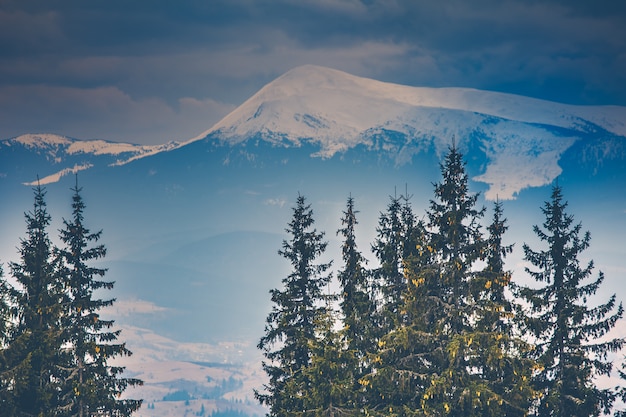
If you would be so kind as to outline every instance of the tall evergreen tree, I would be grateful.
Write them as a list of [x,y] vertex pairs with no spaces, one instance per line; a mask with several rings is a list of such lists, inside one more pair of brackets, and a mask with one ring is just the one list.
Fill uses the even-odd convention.
[[347,201],[346,209],[343,213],[342,228],[336,232],[343,237],[342,254],[344,268],[338,272],[338,276],[340,287],[340,304],[342,315],[343,328],[340,335],[343,342],[341,359],[346,361],[343,365],[352,369],[351,403],[354,410],[359,410],[363,407],[365,400],[363,387],[358,382],[362,376],[369,372],[368,353],[373,352],[375,336],[374,323],[371,318],[376,311],[373,287],[370,272],[365,268],[366,260],[359,251],[356,242],[355,227],[358,223],[354,206],[354,199],[350,196]]
[[7,357],[7,348],[10,337],[10,331],[12,327],[11,323],[13,316],[11,302],[12,297],[10,295],[11,291],[11,287],[5,279],[2,264],[0,264],[0,409],[11,409],[10,401],[11,371],[9,368],[9,361]]
[[606,354],[619,350],[625,342],[620,338],[604,341],[598,341],[611,330],[623,313],[622,305],[617,306],[615,294],[607,302],[591,309],[587,304],[588,299],[596,293],[604,279],[602,271],[592,282],[585,282],[592,277],[594,266],[592,261],[581,267],[579,256],[590,245],[590,233],[581,234],[581,223],[574,224],[574,218],[566,212],[567,204],[563,199],[561,187],[553,186],[551,198],[542,209],[545,219],[542,227],[534,226],[533,230],[540,240],[547,244],[547,248],[537,251],[524,244],[525,259],[534,267],[525,269],[537,282],[545,284],[540,288],[520,287],[517,293],[531,305],[527,323],[528,329],[537,339],[537,358],[542,367],[535,380],[536,386],[543,394],[536,412],[536,416],[596,416],[610,411],[615,395],[611,390],[598,388],[592,379],[598,375],[610,375],[612,364]]
[[60,389],[62,360],[60,356],[62,341],[60,323],[65,296],[60,278],[58,258],[54,256],[54,249],[47,231],[52,219],[47,211],[45,200],[45,191],[39,184],[34,190],[34,206],[32,211],[25,214],[27,226],[27,237],[21,240],[19,251],[21,259],[20,263],[10,262],[11,273],[19,287],[9,289],[10,302],[13,307],[13,324],[8,336],[7,346],[3,353],[4,368],[2,378],[4,404],[0,410],[0,414],[15,416],[24,415],[43,416],[54,415],[60,405],[58,393]]
[[[25,375],[29,365],[28,361],[19,361],[19,357],[24,355],[24,347],[17,348],[18,342],[13,341],[13,345],[9,345],[12,341],[15,330],[15,323],[17,316],[16,300],[18,295],[17,291],[10,285],[4,277],[2,265],[0,265],[0,416],[17,415],[17,409],[15,405],[13,387],[16,376],[21,375]],[[23,340],[23,338],[17,340]]]
[[[402,261],[403,269],[406,260],[419,254],[418,246],[423,243],[423,239],[426,233],[424,222],[417,219],[417,218],[413,211],[410,201],[412,196],[408,194],[408,189],[405,190],[405,194],[400,197],[403,202],[400,213],[402,225],[402,237],[401,241],[402,255]],[[406,288],[406,276],[405,278],[405,290]]]
[[6,295],[7,291],[5,288],[7,284],[4,278],[3,266],[0,262],[0,349],[4,348],[6,336],[7,336],[7,330],[10,318],[10,309],[8,300]]
[[460,345],[465,334],[470,329],[468,304],[471,269],[474,262],[479,259],[483,246],[478,220],[484,211],[474,209],[477,197],[469,195],[462,156],[452,147],[441,166],[443,181],[435,185],[435,200],[431,200],[431,207],[428,213],[428,234],[424,234],[415,245],[416,250],[405,263],[404,277],[407,289],[403,294],[401,309],[404,318],[379,341],[379,350],[372,362],[379,364],[371,379],[364,377],[364,384],[371,384],[370,410],[395,415],[448,415],[453,407],[458,413],[466,407],[461,404],[467,382],[467,367],[465,351]]
[[359,361],[358,367],[363,367],[366,354],[372,350],[373,334],[371,317],[375,310],[375,303],[372,292],[369,271],[365,268],[366,260],[359,251],[356,242],[355,227],[358,223],[356,216],[357,212],[354,207],[354,199],[349,196],[342,220],[342,227],[337,233],[343,236],[342,255],[344,266],[338,273],[338,277],[341,289],[340,300],[340,305],[343,317],[343,336],[347,344],[347,349],[354,352]]
[[432,258],[432,249],[428,251],[424,233],[414,240],[416,251],[404,260],[403,277],[407,282],[407,289],[402,293],[397,315],[392,327],[378,339],[375,347],[368,359],[371,365],[370,372],[362,377],[359,382],[366,389],[366,401],[365,414],[380,416],[419,415],[421,408],[421,399],[424,392],[430,365],[428,355],[434,345],[432,339],[428,334],[424,324],[427,321],[423,314],[437,297],[430,297],[423,284],[423,273]]
[[116,343],[120,334],[120,330],[112,330],[113,320],[103,320],[98,311],[114,303],[114,299],[104,300],[95,297],[94,292],[102,289],[109,290],[113,288],[114,282],[102,280],[107,270],[92,266],[91,263],[105,257],[107,248],[102,244],[98,244],[102,231],[91,233],[84,223],[85,204],[81,195],[81,189],[77,184],[72,190],[72,216],[70,220],[63,219],[64,228],[60,232],[60,238],[64,245],[59,254],[64,263],[63,276],[68,297],[65,307],[62,325],[66,359],[63,399],[66,405],[61,415],[74,416],[108,415],[127,416],[140,407],[142,401],[119,398],[126,388],[143,384],[140,380],[120,377],[125,368],[109,365],[110,361],[117,357],[132,355],[123,343]]
[[[8,341],[9,335],[9,330],[11,326],[11,307],[10,303],[11,299],[10,294],[10,287],[4,276],[3,265],[0,262],[0,373],[3,369],[2,364],[2,353],[4,350]],[[0,381],[2,381],[1,376],[0,377]]]
[[503,236],[507,229],[506,220],[503,216],[503,207],[501,201],[495,201],[492,222],[488,228],[489,234],[486,243],[486,266],[473,282],[473,287],[472,291],[482,310],[478,326],[489,330],[507,333],[512,333],[512,320],[508,319],[513,313],[513,304],[505,297],[505,290],[511,282],[511,273],[504,268],[504,258],[513,251],[513,245],[503,245]]
[[377,287],[378,312],[374,320],[378,331],[376,339],[392,330],[404,318],[401,312],[402,296],[408,286],[404,274],[405,262],[410,256],[415,254],[417,242],[424,232],[423,224],[416,219],[410,204],[408,194],[398,197],[390,197],[390,201],[385,212],[381,213],[377,229],[377,236],[372,246],[372,250],[380,265],[373,272]]
[[513,251],[513,245],[503,245],[503,236],[508,228],[503,213],[502,203],[497,200],[494,204],[493,220],[488,229],[489,233],[486,243],[486,267],[474,276],[471,282],[471,291],[475,310],[472,317],[475,337],[478,342],[474,344],[475,349],[468,365],[477,371],[476,375],[483,381],[483,398],[489,398],[493,406],[487,411],[483,410],[484,415],[526,416],[537,394],[531,387],[532,374],[537,368],[537,363],[530,356],[531,345],[522,338],[515,324],[514,317],[515,305],[506,297],[505,290],[511,285],[511,272],[504,269],[505,257]]
[[314,223],[313,212],[303,196],[298,196],[292,219],[289,223],[286,231],[291,238],[284,240],[279,254],[287,259],[293,267],[292,272],[282,280],[283,289],[271,289],[271,298],[274,305],[266,321],[265,334],[257,345],[268,360],[263,362],[263,368],[270,379],[264,386],[266,392],[255,392],[256,398],[263,404],[269,407],[271,416],[298,416],[306,413],[305,397],[313,386],[306,374],[306,368],[310,366],[313,354],[312,347],[316,344],[319,325],[328,311],[324,290],[331,278],[329,273],[330,263],[317,263],[319,258],[325,251],[327,244],[324,240],[324,234],[313,228]]
[[[467,176],[461,155],[453,145],[441,166],[443,181],[435,185],[435,199],[431,201],[428,217],[428,233],[416,241],[416,250],[405,263],[407,290],[403,296],[402,312],[407,318],[379,341],[379,349],[373,361],[379,365],[370,378],[363,378],[364,384],[371,385],[370,412],[388,415],[485,416],[524,415],[523,406],[529,403],[530,390],[526,381],[530,371],[524,371],[525,362],[515,362],[516,345],[507,343],[502,329],[498,330],[496,324],[486,322],[500,319],[501,315],[487,317],[487,308],[481,308],[480,299],[497,300],[496,287],[486,283],[477,267],[489,251],[479,223],[485,210],[476,208],[478,194],[469,194]],[[503,253],[495,235],[491,263],[497,264],[496,253]],[[482,290],[473,291],[482,279]],[[514,389],[523,392],[521,399]],[[496,372],[507,373],[505,377]]]
[[348,349],[341,331],[334,330],[335,322],[330,307],[326,315],[321,316],[318,323],[317,336],[311,344],[311,361],[309,365],[302,369],[303,377],[309,387],[303,398],[303,410],[302,415],[313,417],[327,417],[356,416],[361,414],[362,406],[362,394],[355,389],[355,383],[359,377],[358,358],[355,351]]
[[402,294],[406,286],[402,272],[402,234],[403,230],[401,213],[402,209],[400,198],[393,196],[390,200],[386,211],[380,214],[377,230],[377,236],[371,248],[379,263],[379,267],[373,271],[379,293],[380,314],[377,325],[380,329],[380,334],[384,334],[395,326],[394,320],[399,316],[399,306]]
[[[431,301],[433,311],[425,311],[423,316],[428,319],[424,328],[432,335],[434,344],[430,361],[433,365],[429,372],[430,376],[422,398],[422,405],[428,413],[448,415],[453,410],[454,415],[482,415],[485,399],[480,397],[484,388],[483,382],[470,366],[478,342],[471,321],[474,312],[470,292],[470,285],[474,275],[473,269],[475,264],[484,255],[485,245],[480,226],[480,220],[484,215],[485,208],[476,209],[478,194],[469,194],[468,179],[461,153],[452,145],[441,167],[442,181],[434,186],[435,199],[431,200],[428,213],[429,243],[426,249],[433,252],[433,262],[423,270],[424,283]],[[416,283],[419,290],[419,276]]]

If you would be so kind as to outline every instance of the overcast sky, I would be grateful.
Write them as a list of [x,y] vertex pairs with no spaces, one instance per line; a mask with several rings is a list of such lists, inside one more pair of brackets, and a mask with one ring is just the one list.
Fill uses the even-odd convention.
[[283,0],[74,0],[0,0],[0,139],[27,133],[55,133],[82,139],[103,139],[148,144],[188,139],[207,129],[271,80],[294,67],[305,64],[317,64],[384,81],[416,86],[457,86],[508,92],[572,104],[626,105],[626,1],[620,0]]

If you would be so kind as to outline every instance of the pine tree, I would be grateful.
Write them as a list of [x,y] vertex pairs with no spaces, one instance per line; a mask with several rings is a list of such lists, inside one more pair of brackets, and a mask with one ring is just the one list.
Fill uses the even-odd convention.
[[419,415],[421,400],[426,388],[427,375],[431,365],[429,355],[434,344],[425,326],[427,320],[423,314],[437,297],[431,297],[423,283],[424,272],[433,254],[426,249],[427,245],[423,235],[415,241],[416,253],[405,259],[404,278],[408,283],[407,288],[402,295],[399,311],[404,320],[396,320],[393,327],[378,339],[375,347],[368,359],[371,364],[370,373],[362,377],[359,382],[366,388],[366,403],[365,414],[378,416]]
[[458,404],[467,381],[463,380],[467,375],[464,354],[459,347],[461,340],[470,327],[468,309],[470,272],[472,264],[479,258],[482,248],[481,234],[477,221],[483,213],[474,208],[477,197],[468,195],[466,176],[461,156],[453,146],[441,167],[444,182],[435,185],[435,200],[431,200],[431,208],[428,214],[428,234],[425,230],[414,243],[415,251],[405,260],[403,278],[406,288],[401,297],[400,312],[403,318],[378,341],[378,350],[372,360],[376,368],[372,375],[363,379],[370,392],[370,412],[391,415],[447,415],[454,406],[458,413],[464,408]]
[[409,202],[410,198],[407,194],[399,197],[391,197],[386,212],[380,214],[377,230],[377,236],[372,246],[372,251],[378,260],[380,265],[373,273],[378,287],[378,313],[374,319],[378,331],[375,335],[375,340],[392,330],[403,319],[400,309],[403,294],[406,290],[407,284],[404,274],[404,263],[406,259],[415,253],[417,241],[423,233],[423,225],[416,220]]
[[[411,280],[416,296],[415,303],[419,303],[418,295],[425,290],[430,302],[425,305],[428,309],[421,314],[428,320],[423,325],[429,336],[431,354],[427,360],[432,363],[420,404],[428,413],[448,415],[453,410],[453,415],[481,415],[487,398],[480,398],[484,388],[482,380],[471,367],[470,361],[475,354],[477,339],[471,320],[474,312],[470,290],[474,265],[484,254],[485,246],[479,222],[485,210],[476,208],[478,194],[469,194],[468,179],[461,153],[453,145],[440,168],[444,179],[434,187],[435,199],[431,200],[428,215],[429,236],[426,250],[433,253],[431,264],[420,270],[420,264],[413,273],[416,278]],[[420,290],[422,277],[424,288]]]
[[265,334],[257,345],[268,360],[263,362],[263,368],[270,380],[264,386],[265,392],[255,392],[256,398],[263,404],[269,407],[271,416],[292,416],[305,414],[305,398],[312,387],[311,382],[306,376],[306,368],[310,366],[313,354],[312,348],[317,342],[318,326],[328,312],[324,290],[331,278],[327,271],[330,267],[330,263],[316,263],[328,245],[323,239],[325,235],[313,228],[314,223],[313,212],[303,196],[298,196],[292,219],[286,230],[291,239],[284,240],[279,255],[285,257],[291,264],[294,270],[282,281],[284,289],[271,289],[271,298],[274,305],[266,321]]
[[505,297],[505,290],[511,282],[511,272],[504,270],[504,258],[513,251],[513,245],[503,245],[503,236],[507,229],[506,220],[503,216],[503,207],[501,202],[495,201],[492,222],[488,228],[489,235],[486,244],[486,266],[472,283],[474,296],[480,305],[481,311],[480,320],[477,327],[497,332],[512,333],[512,320],[506,319],[513,314],[513,304]]
[[[5,368],[1,367],[3,362],[2,358],[2,354],[9,339],[9,333],[11,326],[12,313],[11,304],[11,295],[10,297],[11,289],[9,283],[5,280],[3,267],[0,262],[0,373]],[[2,380],[0,375],[0,385]]]
[[311,363],[303,369],[303,379],[307,382],[309,389],[303,397],[303,415],[314,417],[325,417],[356,416],[360,414],[362,406],[360,401],[362,397],[359,392],[355,390],[355,383],[358,378],[358,359],[353,350],[348,349],[341,333],[334,330],[335,321],[329,308],[327,314],[323,315],[318,323],[317,337],[311,344]]
[[12,288],[5,279],[2,266],[0,263],[0,410],[8,410],[13,411],[10,392],[11,384],[11,377],[12,373],[10,367],[10,361],[7,355],[7,348],[11,337],[10,333],[12,326],[13,310],[11,304],[12,297],[11,296]]
[[[501,288],[508,282],[509,276],[502,271],[502,257],[508,250],[500,244],[504,225],[497,215],[491,227],[490,246],[484,239],[479,222],[485,210],[476,208],[478,194],[469,194],[467,176],[461,155],[453,145],[441,166],[443,181],[435,185],[435,197],[428,212],[428,230],[415,238],[415,250],[405,262],[404,274],[407,284],[401,308],[405,320],[380,339],[378,351],[373,359],[377,367],[375,374],[362,380],[370,389],[370,413],[387,415],[484,416],[524,415],[532,395],[528,384],[531,362],[516,357],[525,345],[508,335],[505,321],[507,305]],[[477,265],[489,255],[488,263],[495,269],[488,273],[478,270]],[[499,313],[489,314],[494,307]]]
[[403,231],[401,214],[402,206],[399,198],[391,197],[386,211],[380,214],[377,230],[377,236],[372,246],[372,251],[380,264],[378,268],[373,271],[379,292],[380,314],[377,320],[377,326],[380,330],[379,336],[387,332],[395,326],[395,321],[399,316],[399,307],[401,296],[405,288],[404,278],[402,272],[402,231]]
[[620,338],[604,341],[597,341],[610,331],[623,314],[622,305],[616,306],[615,294],[605,303],[592,308],[587,306],[588,299],[595,294],[605,277],[601,271],[595,280],[585,283],[592,275],[594,265],[592,260],[585,266],[581,266],[579,256],[590,245],[590,233],[581,234],[582,223],[574,224],[574,217],[566,213],[567,203],[563,199],[561,187],[553,186],[551,198],[542,209],[546,219],[542,228],[534,226],[533,230],[540,240],[548,245],[546,249],[536,251],[524,244],[525,259],[536,269],[525,269],[537,282],[546,284],[540,288],[520,287],[517,293],[531,305],[527,321],[528,330],[537,338],[536,357],[543,368],[537,375],[535,381],[538,390],[543,393],[536,411],[536,416],[596,416],[610,411],[615,395],[611,390],[596,387],[593,380],[594,376],[611,374],[612,365],[606,354],[619,350],[625,342]]
[[8,292],[7,287],[7,283],[4,278],[3,266],[0,262],[0,349],[4,348],[6,342],[7,334],[8,329],[10,320],[10,312],[9,301],[7,295]]
[[140,407],[142,401],[127,399],[122,400],[118,397],[129,387],[141,385],[142,381],[136,379],[120,377],[124,367],[112,366],[108,363],[116,357],[132,355],[123,343],[116,343],[120,334],[120,330],[112,330],[113,320],[103,320],[98,311],[114,303],[114,299],[104,300],[95,297],[94,292],[100,290],[112,290],[114,283],[109,281],[102,281],[107,270],[91,266],[91,262],[104,258],[106,254],[105,246],[97,243],[101,239],[102,230],[92,234],[84,225],[84,214],[85,206],[80,189],[77,184],[72,190],[72,216],[70,220],[63,219],[64,228],[60,232],[60,238],[65,246],[60,252],[60,258],[64,261],[63,276],[68,297],[65,307],[63,322],[63,336],[67,347],[63,350],[67,361],[65,368],[67,375],[64,379],[63,401],[67,404],[61,415],[74,416],[85,416],[107,414],[121,416],[128,416]]
[[347,205],[342,222],[343,227],[337,233],[343,235],[342,255],[344,266],[342,270],[337,273],[341,289],[340,300],[340,305],[343,316],[343,336],[347,344],[347,349],[354,352],[359,361],[358,367],[363,368],[366,355],[372,348],[373,333],[371,317],[375,310],[375,306],[372,294],[369,270],[365,269],[366,260],[358,250],[356,243],[355,227],[358,223],[356,217],[357,212],[354,207],[354,199],[350,196],[347,201]]
[[[400,216],[402,224],[402,236],[401,243],[403,268],[406,260],[419,254],[418,245],[423,242],[423,239],[426,233],[423,221],[417,219],[410,203],[412,196],[408,194],[408,189],[405,190],[405,194],[400,197],[404,202],[401,207]],[[406,288],[406,278],[405,280],[405,290]]]
[[512,253],[513,245],[503,245],[503,236],[508,228],[503,213],[502,203],[497,200],[494,204],[493,220],[488,228],[489,234],[486,244],[486,267],[479,273],[475,274],[470,284],[475,311],[473,317],[474,336],[478,342],[472,344],[475,348],[468,365],[478,371],[475,375],[482,380],[483,399],[489,399],[488,410],[483,409],[483,415],[526,416],[536,395],[531,385],[532,374],[537,368],[537,364],[529,356],[531,347],[520,335],[514,323],[515,305],[506,297],[505,290],[511,283],[511,272],[504,269],[504,260],[508,254]]
[[53,415],[60,406],[59,395],[62,359],[60,353],[62,342],[60,323],[65,296],[60,278],[58,258],[54,256],[54,249],[47,232],[51,219],[46,207],[44,189],[38,185],[34,190],[34,207],[32,211],[25,214],[27,226],[27,238],[22,239],[19,250],[21,263],[10,263],[11,274],[19,284],[18,288],[6,288],[13,310],[12,315],[13,323],[7,337],[7,348],[3,351],[2,396],[3,404],[0,415],[29,415],[44,416]]
[[352,369],[352,381],[351,400],[353,409],[358,410],[362,408],[365,402],[363,388],[358,382],[362,376],[369,372],[368,353],[373,351],[375,335],[372,318],[376,308],[371,280],[371,275],[365,267],[366,260],[358,250],[356,243],[355,227],[358,223],[356,217],[357,212],[354,207],[354,199],[350,196],[347,201],[346,209],[343,213],[342,224],[343,226],[337,233],[343,236],[342,255],[344,266],[338,273],[340,288],[340,304],[343,322],[343,328],[341,332],[341,339],[345,345],[341,358],[346,361],[343,365]]

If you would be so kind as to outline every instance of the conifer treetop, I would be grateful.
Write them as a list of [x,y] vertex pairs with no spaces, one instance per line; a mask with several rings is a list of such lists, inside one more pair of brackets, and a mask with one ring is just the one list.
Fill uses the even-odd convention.
[[599,389],[592,381],[597,376],[610,374],[612,366],[607,353],[618,351],[624,344],[624,339],[618,338],[603,340],[623,315],[623,306],[617,302],[615,293],[604,303],[591,308],[586,303],[598,290],[604,279],[604,274],[599,272],[596,279],[592,278],[594,263],[590,261],[582,266],[579,257],[590,246],[590,232],[582,232],[582,223],[574,223],[574,217],[566,212],[568,204],[564,201],[561,186],[555,185],[552,190],[551,197],[542,208],[545,219],[542,227],[535,225],[532,230],[548,247],[537,251],[524,243],[525,259],[532,265],[525,269],[537,282],[545,283],[541,288],[520,287],[516,292],[529,303],[530,311],[525,324],[537,340],[536,356],[542,367],[537,379],[538,387],[545,393],[538,408],[540,416],[597,415],[610,412],[616,394],[611,389]]

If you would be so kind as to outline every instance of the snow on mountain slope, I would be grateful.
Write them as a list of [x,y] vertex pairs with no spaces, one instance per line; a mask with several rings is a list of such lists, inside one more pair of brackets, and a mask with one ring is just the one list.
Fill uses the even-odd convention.
[[[511,199],[523,188],[548,184],[562,172],[558,162],[562,154],[578,140],[600,132],[616,136],[626,136],[626,107],[608,106],[574,106],[508,94],[461,88],[428,88],[403,86],[359,77],[329,68],[309,65],[293,69],[270,83],[206,132],[190,140],[191,142],[211,136],[230,144],[241,143],[252,137],[259,137],[276,144],[299,146],[304,139],[320,146],[320,151],[314,156],[331,157],[338,152],[343,152],[360,144],[392,154],[397,164],[409,163],[413,155],[433,146],[440,154],[454,139],[463,146],[476,145],[483,150],[489,162],[484,173],[473,179],[489,184],[488,198]],[[383,137],[383,145],[376,144],[376,139]],[[396,132],[395,138],[389,139],[389,132]]]
[[51,134],[25,134],[27,135],[22,135],[6,142],[10,143],[13,142],[18,143],[30,148],[42,148],[46,147],[55,146],[68,145],[72,143],[72,140],[68,137]]
[[[134,355],[115,358],[112,365],[126,367],[125,377],[136,377],[143,381],[144,385],[130,388],[124,392],[124,398],[141,398],[144,402],[143,406],[132,415],[138,417],[170,417],[188,415],[210,415],[215,412],[237,411],[238,414],[253,417],[265,415],[267,410],[258,404],[254,397],[254,391],[267,382],[260,365],[261,359],[260,354],[252,346],[239,342],[222,342],[218,344],[194,343],[179,342],[156,334],[149,330],[128,325],[121,327],[123,339]],[[206,410],[205,414],[199,413],[202,409]],[[114,306],[105,312],[112,312]]]
[[[522,189],[548,184],[563,171],[558,162],[563,154],[577,142],[608,138],[626,141],[626,107],[610,106],[574,106],[508,94],[461,88],[430,88],[405,86],[358,77],[336,70],[307,64],[289,71],[268,84],[240,106],[208,130],[184,143],[173,142],[155,146],[142,146],[97,140],[81,141],[55,135],[27,135],[0,142],[0,149],[19,146],[44,156],[54,166],[41,181],[54,182],[64,175],[98,165],[120,165],[165,151],[173,150],[204,139],[211,143],[221,143],[227,146],[246,144],[249,139],[261,139],[277,145],[299,147],[304,141],[318,147],[313,156],[328,158],[361,145],[370,151],[384,153],[399,165],[410,163],[416,153],[432,151],[442,154],[454,138],[462,149],[478,149],[486,163],[482,172],[473,179],[488,184],[487,198],[513,199]],[[599,148],[594,150],[598,159],[606,157],[597,152]]]
[[125,164],[137,156],[145,156],[177,147],[180,144],[176,142],[171,142],[161,145],[138,145],[127,143],[112,142],[103,140],[78,140],[63,136],[51,134],[27,134],[3,141],[5,145],[10,146],[18,144],[33,150],[47,150],[50,156],[57,158],[59,153],[63,153],[71,155],[78,154],[109,155],[121,155],[118,164]]
[[258,132],[275,132],[295,141],[299,138],[310,138],[318,140],[326,147],[333,147],[327,141],[344,142],[348,147],[358,140],[358,135],[372,128],[409,119],[415,108],[446,109],[481,114],[514,121],[583,130],[594,124],[616,135],[626,136],[626,108],[615,106],[577,106],[555,103],[516,95],[461,88],[430,88],[405,86],[358,77],[336,70],[307,64],[289,71],[266,86],[210,129],[190,141],[201,139],[214,132],[219,132],[221,136],[233,140],[242,140]]
[[41,184],[47,184],[59,181],[63,176],[91,168],[97,165],[106,165],[113,166],[126,164],[134,160],[172,149],[181,145],[177,141],[161,145],[137,145],[126,143],[120,143],[101,140],[78,140],[63,136],[51,134],[26,134],[13,138],[0,141],[0,150],[4,149],[3,154],[13,153],[12,158],[17,159],[17,155],[24,150],[44,158],[51,166],[51,173],[46,173],[41,179],[24,182],[28,185],[32,185],[38,181]]

